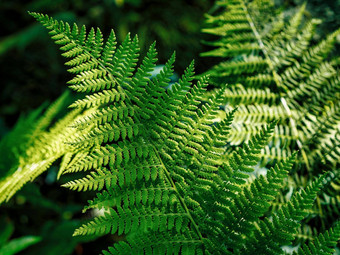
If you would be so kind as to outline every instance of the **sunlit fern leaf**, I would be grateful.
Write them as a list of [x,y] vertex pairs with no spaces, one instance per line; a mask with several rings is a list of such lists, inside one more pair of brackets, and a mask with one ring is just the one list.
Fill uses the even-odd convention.
[[[89,93],[71,106],[87,110],[84,115],[76,120],[72,127],[78,135],[67,142],[73,149],[73,155],[67,154],[63,163],[62,173],[87,172],[84,177],[68,182],[63,186],[75,190],[97,190],[97,195],[83,210],[99,209],[102,213],[75,230],[74,235],[92,235],[115,234],[122,238],[102,254],[226,254],[239,253],[248,246],[245,237],[253,237],[261,218],[269,208],[291,167],[293,157],[271,169],[265,176],[254,177],[253,172],[261,157],[261,150],[268,143],[277,123],[274,117],[267,118],[272,121],[256,134],[250,137],[249,142],[235,150],[227,160],[223,160],[228,149],[226,145],[233,120],[237,114],[236,110],[227,111],[225,119],[216,123],[216,115],[224,100],[225,86],[211,94],[209,98],[203,96],[209,83],[204,76],[193,85],[194,65],[190,64],[177,83],[169,84],[174,69],[175,55],[173,54],[160,73],[151,79],[150,74],[156,64],[156,53],[154,43],[137,68],[139,48],[137,38],[131,39],[129,35],[117,49],[113,32],[105,42],[99,30],[91,29],[87,35],[84,28],[71,30],[69,25],[40,14],[32,13],[48,29],[67,57],[76,60],[76,65],[70,71],[76,73],[76,78],[70,82],[73,89]],[[291,203],[297,207],[312,203],[315,191],[308,191],[305,202],[297,198]],[[242,26],[227,27],[228,31],[243,30]],[[280,216],[281,220],[290,221],[289,217]],[[293,233],[286,240],[294,239]],[[277,229],[285,228],[278,223]]]
[[[142,174],[143,179],[160,182],[146,186],[150,198],[153,185],[160,185],[164,187],[172,186],[174,190],[188,188],[188,184],[179,182],[174,183],[171,178],[176,178],[176,172],[173,173],[174,177],[170,176],[167,168],[172,166],[171,162],[165,163],[168,159],[177,157],[177,166],[190,163],[184,161],[174,153],[178,150],[184,155],[194,157],[197,152],[210,151],[209,146],[205,148],[197,142],[205,138],[211,140],[213,133],[209,134],[211,119],[214,115],[214,109],[221,102],[216,100],[206,103],[196,115],[197,106],[200,102],[201,95],[197,92],[202,90],[207,85],[203,80],[192,90],[193,94],[189,92],[193,73],[193,65],[190,65],[187,71],[179,82],[166,91],[164,87],[168,84],[169,78],[172,74],[172,68],[175,57],[172,57],[161,73],[151,80],[143,78],[144,82],[140,82],[140,77],[147,77],[154,64],[154,50],[151,46],[148,57],[137,72],[134,86],[129,85],[128,81],[132,81],[133,72],[121,72],[126,66],[117,67],[114,72],[106,71],[106,68],[96,63],[96,57],[91,57],[87,66],[83,62],[78,69],[70,70],[80,72],[78,77],[82,77],[84,82],[87,78],[80,70],[88,72],[99,67],[105,69],[97,75],[107,75],[109,79],[118,81],[117,94],[116,101],[102,100],[104,92],[99,91],[95,94],[76,104],[82,107],[89,107],[93,106],[92,99],[96,105],[103,107],[108,103],[113,103],[117,102],[116,107],[121,107],[120,101],[125,101],[125,95],[129,96],[127,103],[130,105],[134,101],[134,116],[130,118],[135,122],[143,124],[138,133],[133,129],[136,137],[130,135],[126,127],[126,118],[122,118],[121,128],[116,139],[105,138],[95,146],[93,153],[82,156],[79,160],[72,162],[66,172],[81,171],[100,167],[104,167],[109,171],[118,171],[117,184],[124,190],[129,185],[135,185],[136,175],[140,176],[140,171],[130,173],[135,176],[132,180],[124,169],[133,169],[139,158],[157,163],[152,167],[157,170],[156,175],[147,171]],[[113,210],[101,217],[79,229],[76,233],[80,234],[91,233],[105,233],[109,231],[128,234],[131,230],[121,225],[116,228],[108,218],[116,217],[117,221],[124,220],[125,216],[133,213],[136,222],[145,220],[147,224],[160,220],[159,213],[163,211],[167,224],[174,220],[175,231],[179,231],[190,222],[190,215],[183,199],[180,207],[178,199],[170,199],[173,209],[167,214],[165,210],[170,210],[165,207],[159,211],[156,206],[138,207],[130,209],[123,207],[117,207],[118,214]],[[67,184],[78,189],[102,189],[104,184],[99,182],[95,184],[91,181],[107,172],[98,169],[98,174],[94,174],[81,181]],[[131,52],[132,57],[127,59],[126,65],[133,66],[136,45],[127,39],[121,48],[121,52]],[[57,24],[53,21],[50,27],[51,20],[45,16],[39,17],[55,34],[58,29],[69,37],[67,26]],[[199,164],[213,169],[215,154],[219,150],[215,149],[211,151],[211,159],[204,163],[199,160],[190,164]],[[69,51],[76,47],[87,47],[73,44],[66,36],[58,36],[58,40],[63,37],[63,43],[67,45],[61,48]],[[172,117],[173,132],[169,132],[165,127],[170,116]],[[103,133],[99,123],[95,123],[98,127],[98,131],[92,135],[95,139]],[[183,136],[183,141],[176,145],[176,136]],[[114,62],[122,64],[122,56],[118,56]],[[154,231],[161,227],[154,222]],[[147,130],[154,138],[150,140]],[[81,139],[78,143],[84,145]],[[87,143],[85,147],[92,147]],[[155,199],[158,205],[159,198]],[[117,143],[109,144],[115,140]],[[157,96],[163,100],[157,100]],[[182,114],[176,114],[177,110]],[[88,76],[92,79],[94,75]],[[145,229],[142,225],[138,227]],[[85,49],[90,53],[90,49]],[[187,100],[191,104],[186,104]],[[221,141],[218,146],[222,146]],[[178,190],[176,196],[179,197]],[[210,146],[214,146],[213,142]]]
[[[12,158],[10,154],[12,149],[15,156],[8,166],[5,165],[8,169],[3,168],[1,172],[6,173],[0,180],[0,202],[7,201],[28,182],[32,181],[45,171],[59,158],[64,156],[66,152],[73,150],[70,146],[64,143],[68,138],[78,136],[68,127],[75,120],[80,113],[78,110],[72,111],[54,123],[56,116],[66,109],[66,107],[70,100],[69,92],[65,92],[64,94],[47,108],[44,113],[41,113],[42,109],[39,109],[29,115],[25,121],[19,121],[16,128],[3,139],[1,143],[2,149],[2,157],[9,159]],[[43,116],[38,117],[40,114]],[[9,153],[5,153],[7,150]]]

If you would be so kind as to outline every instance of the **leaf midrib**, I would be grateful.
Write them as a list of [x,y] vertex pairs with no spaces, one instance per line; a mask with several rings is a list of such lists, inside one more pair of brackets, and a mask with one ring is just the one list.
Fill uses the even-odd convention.
[[[156,155],[163,167],[165,174],[173,189],[174,189],[181,204],[188,216],[197,233],[199,237],[201,242],[203,243],[203,237],[200,231],[199,230],[198,226],[194,220],[184,200],[180,195],[173,180],[172,179],[170,173],[166,167],[165,166],[158,152],[148,136],[147,137],[146,132],[144,132],[147,138],[146,140],[151,144]],[[62,32],[67,39],[71,42],[75,43],[76,47],[78,47],[91,56],[91,58],[95,60],[99,65],[99,67],[106,71],[107,74],[112,81],[124,91],[124,88],[120,86],[115,78],[111,73],[100,60],[95,57],[87,50],[85,46],[82,46],[74,40],[69,38],[64,32]],[[124,92],[126,98],[130,105],[133,105],[127,93]],[[138,114],[136,114],[135,117],[140,123],[143,123],[139,118]],[[55,30],[59,30],[58,28],[54,28]]]

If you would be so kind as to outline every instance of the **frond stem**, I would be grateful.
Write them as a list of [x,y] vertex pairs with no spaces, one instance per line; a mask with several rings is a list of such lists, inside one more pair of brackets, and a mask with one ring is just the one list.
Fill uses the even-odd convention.
[[[152,146],[154,150],[155,154],[161,163],[167,178],[170,183],[177,194],[177,198],[178,197],[181,204],[187,214],[199,237],[201,242],[203,242],[203,237],[200,231],[199,230],[198,226],[191,215],[191,214],[185,202],[178,191],[168,171],[160,157],[158,152],[154,146]],[[124,88],[118,84],[118,82],[108,69],[103,64],[103,63],[87,50],[86,47],[79,46],[74,40],[65,35],[69,40],[73,42],[78,46],[75,47],[79,47],[83,49],[86,53],[90,55],[92,59],[96,61],[103,70],[105,70],[111,80],[124,91]],[[131,100],[128,95],[128,94],[125,93],[126,98],[131,104],[132,106]],[[140,121],[138,114],[136,117],[141,124],[141,119]]]
[[[257,40],[261,50],[262,51],[264,55],[270,70],[271,70],[273,77],[277,87],[279,88],[283,88],[284,86],[282,83],[281,78],[277,72],[276,72],[273,64],[271,60],[260,35],[256,28],[252,18],[249,13],[248,9],[244,1],[242,1],[242,5],[246,15],[249,24]],[[300,150],[306,164],[307,169],[309,169],[309,164],[306,152],[304,151],[302,143],[299,138],[298,131],[296,126],[295,121],[292,117],[291,109],[289,107],[284,97],[281,94],[280,101],[281,103],[288,115],[290,124],[291,125],[293,134],[296,138],[296,142],[299,149]]]
[[194,227],[202,243],[204,239],[198,227],[198,226],[192,217],[190,212],[185,202],[181,196],[180,195],[176,187],[174,182],[171,177],[169,171],[168,173],[167,169],[163,163],[163,162],[158,153],[154,148],[156,155],[163,166],[164,171],[167,178],[170,183],[175,191],[178,195],[178,198],[185,211],[188,215],[188,216]]

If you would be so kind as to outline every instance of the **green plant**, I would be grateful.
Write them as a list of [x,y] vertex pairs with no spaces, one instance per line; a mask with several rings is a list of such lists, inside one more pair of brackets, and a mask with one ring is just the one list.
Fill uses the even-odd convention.
[[73,122],[79,111],[72,111],[61,118],[60,113],[70,103],[69,92],[65,92],[61,97],[52,104],[43,113],[45,107],[44,105],[32,112],[27,116],[20,118],[13,130],[2,139],[0,143],[0,149],[2,152],[0,156],[0,202],[7,201],[26,183],[33,180],[49,168],[51,164],[71,149],[68,145],[64,143],[69,137],[75,135],[70,128],[64,128]]
[[[63,85],[69,79],[69,75],[64,75],[63,60],[42,27],[27,15],[27,10],[48,14],[53,17],[70,23],[77,22],[100,28],[106,35],[113,26],[117,36],[117,40],[120,44],[128,32],[139,35],[139,43],[142,53],[146,52],[150,44],[156,40],[159,53],[158,58],[160,63],[164,63],[173,50],[181,52],[176,59],[176,72],[181,72],[192,58],[201,52],[200,35],[200,25],[204,19],[203,14],[212,4],[212,0],[194,0],[184,2],[180,0],[167,1],[157,0],[133,0],[125,1],[105,0],[101,1],[93,0],[84,1],[74,0],[29,0],[24,2],[20,0],[13,0],[9,2],[1,1],[0,6],[0,23],[7,24],[2,30],[0,40],[0,60],[2,83],[0,98],[0,138],[12,126],[19,115],[29,109],[37,108],[47,99],[56,99],[63,91]],[[16,71],[20,61],[20,72]],[[21,89],[15,89],[19,83]]]
[[[75,231],[75,235],[98,235],[116,233],[123,238],[103,254],[157,253],[208,254],[253,254],[257,252],[271,254],[282,253],[282,245],[290,244],[295,237],[300,221],[307,216],[318,191],[329,178],[325,174],[297,193],[279,209],[270,214],[266,214],[294,162],[295,155],[271,169],[265,176],[260,175],[254,179],[250,175],[258,161],[261,148],[266,145],[277,123],[273,122],[236,151],[226,160],[221,159],[226,150],[225,143],[235,111],[229,112],[224,120],[219,123],[214,121],[218,108],[222,102],[225,88],[216,91],[207,102],[203,96],[207,85],[206,78],[202,78],[192,88],[193,64],[189,65],[179,82],[169,87],[168,82],[173,72],[174,54],[159,75],[150,80],[149,73],[155,68],[156,56],[155,45],[151,46],[141,65],[137,68],[139,50],[137,37],[131,39],[129,35],[117,49],[113,31],[105,43],[99,29],[86,33],[85,26],[80,29],[75,25],[71,28],[67,23],[57,21],[45,15],[31,13],[49,30],[52,37],[64,52],[63,56],[71,58],[66,64],[70,66],[69,71],[77,76],[69,82],[71,88],[79,92],[92,93],[70,105],[80,109],[90,109],[89,113],[80,118],[73,126],[83,134],[69,142],[75,148],[61,168],[61,174],[85,171],[92,171],[83,178],[68,182],[64,186],[77,191],[93,190],[100,191],[84,210],[99,209],[103,211],[103,215],[95,218]],[[330,249],[339,237],[338,226],[323,238],[318,238],[317,245]],[[90,128],[90,133],[81,132],[85,128]]]
[[[323,126],[314,129],[312,147],[303,147],[304,162],[296,153],[289,153],[297,148],[301,137],[289,137],[284,131],[296,128],[304,130],[306,126],[294,126],[294,113],[302,110],[297,103],[289,104],[291,90],[283,91],[277,82],[281,80],[266,55],[267,50],[279,51],[292,38],[288,45],[306,44],[308,40],[302,36],[294,37],[301,21],[303,9],[294,17],[286,29],[282,20],[265,25],[272,18],[270,1],[254,1],[250,4],[237,0],[217,2],[215,9],[224,13],[216,17],[207,16],[210,27],[206,32],[225,35],[221,41],[210,43],[221,48],[208,53],[214,55],[227,54],[228,61],[212,68],[209,72],[213,84],[220,88],[208,92],[208,77],[203,76],[194,83],[194,63],[190,64],[177,83],[169,83],[174,71],[175,55],[174,53],[157,76],[150,76],[156,67],[157,55],[154,42],[140,62],[138,38],[128,35],[118,47],[114,31],[105,41],[100,30],[91,28],[87,33],[85,26],[79,28],[38,13],[30,13],[48,29],[51,36],[63,51],[62,55],[70,59],[66,63],[74,77],[69,83],[71,89],[81,93],[82,98],[70,104],[74,110],[55,124],[53,120],[65,103],[66,95],[49,108],[38,122],[34,123],[42,110],[38,110],[24,121],[18,123],[17,127],[0,145],[3,150],[12,149],[10,162],[6,162],[6,154],[0,161],[10,171],[4,174],[0,184],[0,201],[7,200],[26,182],[33,179],[47,169],[50,164],[61,158],[58,177],[67,176],[68,181],[63,186],[72,190],[89,191],[96,195],[83,210],[95,216],[75,230],[72,242],[63,233],[69,233],[70,227],[78,227],[80,222],[73,220],[56,228],[54,223],[45,228],[42,243],[47,249],[32,248],[29,254],[45,253],[53,243],[65,243],[67,248],[52,249],[55,254],[70,252],[78,242],[110,233],[114,240],[104,254],[284,254],[288,246],[298,245],[296,254],[333,254],[340,236],[340,229],[333,202],[328,202],[321,212],[335,213],[327,219],[327,226],[315,225],[321,233],[309,234],[308,223],[315,212],[312,205],[319,192],[325,198],[337,199],[336,194],[329,186],[337,183],[337,152],[322,163],[325,173],[315,169],[320,166],[318,156],[306,154],[305,148],[313,150],[317,140],[337,143],[324,130]],[[254,116],[235,107],[239,103],[248,104],[268,103],[267,112],[259,110],[260,116]],[[265,157],[273,157],[272,153],[265,154],[265,148],[288,154],[275,162],[261,161],[269,167],[261,170],[258,163]],[[334,37],[315,48],[322,52],[320,59],[326,57],[325,51],[331,50]],[[320,98],[336,101],[337,86],[331,83],[333,93],[319,92]],[[301,56],[293,60],[289,56],[285,63],[305,63],[304,67],[311,72],[309,63]],[[268,48],[259,38],[259,30],[269,37]],[[246,125],[246,131],[235,132],[241,117]],[[295,54],[306,51],[311,60],[316,50],[306,47]],[[282,115],[283,120],[265,116],[275,110]],[[225,116],[219,115],[222,104],[229,103]],[[334,130],[336,118],[324,124],[330,130]],[[261,124],[244,137],[251,125],[257,122]],[[298,163],[309,171],[307,177],[297,167]],[[324,113],[337,115],[339,110],[335,107]],[[40,203],[46,203],[55,210],[62,212],[40,197]],[[288,139],[291,149],[280,148]],[[263,21],[251,19],[261,12]],[[261,90],[256,84],[268,85],[269,89]],[[247,34],[231,34],[242,30]],[[34,167],[38,162],[43,162],[40,168]],[[277,131],[285,125],[283,134]],[[244,84],[234,86],[235,80]],[[228,89],[225,80],[232,84]],[[52,228],[55,235],[49,234]],[[306,235],[310,240],[300,237]],[[15,140],[20,133],[21,139]],[[336,59],[330,62],[336,65]],[[288,117],[282,111],[288,111]]]
[[10,240],[8,240],[12,234],[14,230],[14,228],[12,224],[5,219],[1,217],[0,220],[1,224],[0,231],[0,254],[3,255],[11,255],[16,254],[21,251],[34,244],[40,242],[41,238],[37,236],[26,236]]
[[[289,192],[304,186],[317,175],[329,169],[332,173],[332,181],[319,197],[313,211],[315,215],[307,220],[309,230],[300,230],[301,238],[311,238],[311,226],[323,230],[339,218],[339,199],[340,113],[340,83],[338,70],[339,58],[334,50],[337,37],[340,33],[340,28],[317,43],[313,39],[317,27],[321,20],[304,18],[305,4],[291,17],[287,18],[287,13],[281,12],[275,16],[265,11],[275,10],[269,1],[254,1],[235,0],[231,1],[218,1],[214,14],[207,15],[203,32],[216,36],[205,43],[216,48],[201,55],[206,56],[222,58],[221,62],[214,66],[205,73],[210,75],[213,84],[218,87],[225,84],[230,84],[224,93],[224,101],[226,112],[238,107],[228,141],[232,146],[245,143],[268,122],[280,118],[270,143],[262,151],[262,165],[267,166],[287,158],[297,149],[302,154],[298,159],[288,181],[277,200],[277,206],[287,200]],[[264,23],[266,19],[271,22]]]

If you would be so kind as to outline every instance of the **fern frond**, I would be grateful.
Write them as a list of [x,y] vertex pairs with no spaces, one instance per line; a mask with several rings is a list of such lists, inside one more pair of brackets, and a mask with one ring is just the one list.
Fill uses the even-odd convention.
[[[280,97],[286,97],[287,105],[276,101],[271,101],[269,97],[264,97],[268,102],[261,98],[247,97],[240,102],[247,105],[247,109],[240,107],[240,115],[244,116],[241,120],[245,120],[255,124],[268,121],[265,115],[253,118],[253,112],[273,112],[283,120],[288,118],[289,126],[299,148],[302,149],[302,144],[307,136],[304,129],[301,133],[297,127],[301,122],[304,116],[309,117],[308,111],[313,107],[322,107],[327,100],[337,100],[337,83],[334,83],[335,68],[327,58],[334,46],[335,38],[339,31],[337,30],[315,46],[309,47],[319,20],[312,20],[301,26],[305,5],[290,19],[286,27],[279,24],[280,19],[274,21],[271,28],[258,27],[257,18],[254,14],[265,10],[257,3],[251,4],[242,0],[234,2],[219,2],[218,5],[223,14],[213,15],[208,16],[206,21],[210,32],[219,31],[221,25],[236,24],[248,25],[254,36],[246,42],[259,46],[261,50],[243,54],[236,54],[233,58],[229,58],[206,72],[212,74],[213,84],[219,85],[225,83],[238,84],[235,88],[239,92],[246,89],[259,88],[258,82],[265,87],[257,90],[259,94],[267,95],[281,93]],[[223,16],[233,16],[233,6],[237,6],[237,10],[246,18],[241,21],[230,19],[223,20]],[[229,107],[236,106],[239,102],[230,97],[227,90],[225,100]],[[232,36],[224,33],[219,41],[232,40]],[[243,69],[235,63],[243,63],[247,75],[242,75]],[[263,60],[263,67],[259,69],[258,62],[253,59]],[[257,104],[263,103],[266,110],[257,108]],[[220,43],[217,50],[229,45]],[[313,101],[304,99],[309,96],[313,97]],[[280,114],[276,109],[282,109]],[[222,53],[217,56],[224,57]],[[257,81],[249,84],[251,80]],[[329,86],[324,90],[325,84]],[[295,107],[296,114],[292,111]],[[242,135],[242,131],[240,130],[239,134]],[[250,110],[253,106],[255,110]],[[245,140],[241,138],[239,142]],[[264,79],[259,78],[268,76]],[[328,85],[330,81],[332,86]],[[324,96],[325,100],[321,100]],[[295,123],[293,127],[291,123]]]
[[[41,114],[43,108],[39,109],[32,113],[23,121],[19,121],[16,128],[6,137],[2,140],[0,145],[3,152],[9,152],[2,155],[11,164],[5,165],[0,164],[1,172],[6,174],[0,180],[0,202],[7,201],[28,182],[32,181],[45,171],[59,158],[63,156],[72,149],[67,145],[64,142],[71,137],[76,137],[77,134],[72,131],[68,126],[79,116],[80,112],[76,110],[69,113],[58,121],[52,124],[57,114],[64,110],[69,100],[69,92],[66,92],[47,108],[40,118],[37,114]],[[14,156],[11,161],[10,151],[13,150]]]
[[200,246],[200,242],[196,241],[192,241],[192,237],[184,233],[178,233],[175,235],[171,235],[170,231],[164,231],[157,235],[150,234],[138,236],[127,237],[127,242],[119,242],[108,248],[108,251],[103,251],[103,255],[126,254],[166,254],[195,254],[199,255],[204,254]]
[[[202,55],[221,58],[220,62],[205,72],[211,74],[212,84],[218,88],[227,83],[231,85],[225,90],[224,104],[227,111],[236,107],[238,108],[228,142],[233,146],[245,143],[268,121],[279,118],[279,127],[275,131],[272,139],[262,151],[262,160],[261,165],[269,167],[278,161],[287,159],[295,149],[301,150],[301,155],[296,162],[296,169],[308,179],[324,170],[330,170],[338,175],[339,163],[339,134],[338,105],[339,99],[338,54],[334,51],[336,39],[339,34],[339,29],[330,34],[325,38],[315,42],[315,37],[317,26],[321,21],[316,19],[309,19],[305,17],[306,4],[302,5],[291,17],[284,12],[273,17],[271,1],[255,1],[239,0],[235,1],[217,1],[214,12],[206,17],[206,29],[202,32],[211,34],[213,39],[206,43],[215,49]],[[245,37],[221,32],[221,27],[240,26],[250,28]],[[225,55],[223,51],[233,44],[252,45],[254,50],[249,52],[240,50],[234,54]],[[228,151],[234,151],[232,146]]]
[[314,242],[308,243],[310,244],[305,244],[301,247],[299,248],[297,252],[292,253],[294,254],[303,255],[321,254],[325,255],[329,255],[334,254],[335,250],[334,248],[333,248],[340,239],[340,225],[338,221],[333,228],[323,234],[319,234],[315,239]]
[[[67,154],[61,173],[88,172],[84,177],[64,184],[69,189],[81,191],[90,190],[97,191],[97,195],[83,210],[100,209],[102,213],[76,230],[73,235],[90,235],[117,234],[123,238],[102,254],[153,254],[230,254],[262,250],[255,243],[248,248],[248,240],[255,242],[258,238],[262,244],[266,234],[269,249],[281,252],[279,245],[291,241],[296,233],[301,220],[312,205],[314,198],[322,183],[323,177],[272,214],[273,222],[266,215],[294,161],[292,157],[268,171],[266,176],[255,176],[254,170],[261,157],[261,152],[268,143],[275,129],[278,115],[270,114],[260,121],[264,127],[245,144],[228,155],[230,147],[226,145],[232,130],[232,120],[241,121],[234,106],[227,111],[226,118],[217,123],[216,115],[223,104],[227,86],[223,85],[207,97],[204,94],[208,85],[207,78],[203,75],[193,86],[194,64],[190,64],[177,83],[169,85],[170,79],[174,71],[175,54],[173,54],[160,73],[154,77],[149,77],[156,64],[156,52],[154,43],[137,68],[139,50],[137,37],[131,39],[129,35],[117,49],[113,32],[105,42],[99,30],[90,29],[89,34],[84,27],[79,31],[76,25],[72,31],[68,24],[54,20],[45,15],[32,13],[49,31],[74,66],[69,70],[77,76],[70,82],[72,88],[89,94],[72,105],[85,110],[84,115],[78,119],[73,126],[78,135],[69,141],[73,155]],[[235,8],[230,8],[234,15],[227,19],[236,24],[218,26],[217,34],[229,35],[233,31],[252,31],[247,15],[240,0],[235,0]],[[241,42],[239,46],[230,44],[219,51],[229,56],[259,51],[255,36],[248,42]],[[277,105],[277,112],[285,117],[279,122],[282,127],[292,117],[301,118],[300,112],[284,112],[284,106]],[[258,63],[258,70],[263,70],[269,65],[260,58],[246,58]],[[273,238],[265,231],[265,227],[275,229]],[[288,232],[283,239],[278,236],[280,230]],[[246,73],[242,63],[238,67],[241,73]],[[262,119],[256,116],[246,121],[251,122]],[[286,229],[291,222],[293,227],[290,231]],[[280,101],[275,98],[264,102]],[[268,77],[267,73],[256,78]],[[269,92],[263,98],[272,97]],[[217,19],[211,22],[221,22]]]
[[[264,221],[259,222],[253,237],[250,238],[251,241],[247,243],[246,249],[248,254],[260,253],[261,254],[279,253],[282,245],[289,245],[294,238],[294,235],[297,231],[299,224],[298,222],[302,220],[308,214],[308,210],[312,207],[314,199],[322,186],[325,178],[325,174],[312,182],[310,186],[307,186],[306,190],[302,190],[294,195],[290,201],[273,214],[271,218],[265,218]],[[270,235],[270,241],[268,240]]]
[[[216,246],[224,239],[222,238],[227,237],[226,246],[235,252],[242,250],[243,246],[248,246],[247,242],[256,228],[255,222],[268,210],[278,191],[281,187],[284,179],[288,176],[288,172],[292,166],[294,160],[294,156],[288,161],[269,170],[266,176],[260,176],[252,182],[241,191],[235,194],[228,194],[229,199],[219,195],[217,201],[222,201],[229,200],[228,204],[231,204],[227,207],[222,204],[214,210],[218,211],[211,214],[219,220],[221,225],[214,224],[210,221],[217,221],[213,216],[206,220],[207,225],[214,228],[213,233],[218,236]],[[232,188],[231,184],[224,187],[232,192],[236,187]],[[233,183],[232,178],[225,180]],[[220,219],[224,215],[224,217]]]

